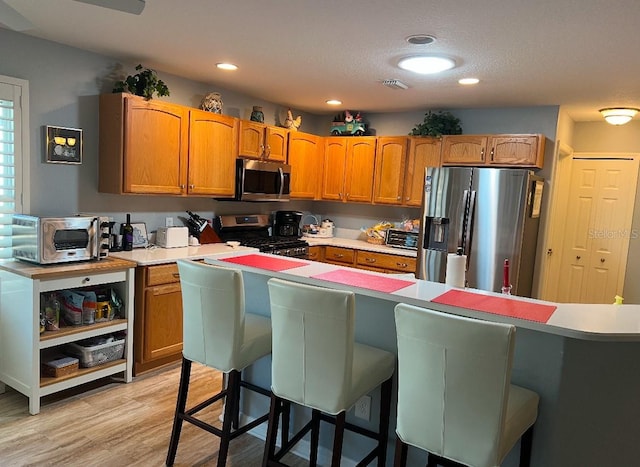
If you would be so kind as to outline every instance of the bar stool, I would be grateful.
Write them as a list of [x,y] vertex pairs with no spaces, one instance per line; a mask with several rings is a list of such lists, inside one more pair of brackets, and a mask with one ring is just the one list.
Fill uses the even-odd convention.
[[[355,296],[353,292],[329,289],[270,278],[268,284],[270,297],[273,337],[272,364],[272,394],[263,466],[283,466],[280,460],[305,434],[311,431],[310,465],[316,466],[320,425],[321,420],[335,425],[331,466],[340,466],[344,429],[375,439],[376,445],[358,465],[366,465],[377,457],[379,466],[385,466],[391,400],[392,378],[395,366],[395,357],[392,353],[355,342]],[[381,385],[380,417],[378,433],[346,422],[346,411],[354,405],[359,398]],[[276,439],[279,417],[283,409],[292,402],[312,409],[311,420],[276,452]]]
[[521,437],[520,466],[529,466],[534,422],[537,417],[539,396],[534,392],[510,383],[515,337],[515,326],[456,316],[405,304],[398,304],[395,309],[398,350],[398,402],[396,436],[395,466],[405,466],[408,444],[428,452],[428,466],[443,465],[471,465],[477,467],[498,466]]
[[[239,407],[241,387],[269,396],[269,391],[242,380],[241,371],[255,361],[271,353],[271,324],[268,318],[245,312],[243,277],[240,270],[184,260],[177,260],[182,291],[183,317],[183,354],[180,380],[173,426],[166,462],[168,466],[174,464],[183,421],[189,422],[221,438],[217,466],[225,466],[230,441],[267,420],[268,413],[239,428]],[[187,397],[190,379],[191,365],[194,361],[218,370],[227,374],[227,387],[208,399],[186,410]],[[193,416],[221,398],[225,398],[222,430]]]

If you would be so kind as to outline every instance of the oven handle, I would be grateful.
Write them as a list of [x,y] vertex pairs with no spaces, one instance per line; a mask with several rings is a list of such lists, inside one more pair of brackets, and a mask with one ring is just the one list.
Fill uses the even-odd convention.
[[278,198],[281,198],[283,194],[284,188],[284,173],[281,167],[278,167],[278,172],[280,175],[280,187],[279,191]]
[[99,253],[100,255],[100,239],[101,233],[99,229],[100,222],[98,217],[94,217],[92,221],[93,241],[93,258],[98,259],[100,258]]

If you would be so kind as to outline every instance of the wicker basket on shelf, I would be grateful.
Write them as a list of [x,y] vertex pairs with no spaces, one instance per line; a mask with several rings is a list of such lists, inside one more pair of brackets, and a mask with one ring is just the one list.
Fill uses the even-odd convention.
[[367,238],[367,242],[370,243],[374,244],[383,245],[385,242],[385,238],[373,237],[368,236]]

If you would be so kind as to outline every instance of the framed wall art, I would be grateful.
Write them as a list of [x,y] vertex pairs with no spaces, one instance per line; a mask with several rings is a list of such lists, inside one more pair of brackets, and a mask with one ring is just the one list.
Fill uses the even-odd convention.
[[131,225],[133,228],[133,248],[146,248],[148,245],[148,238],[146,226],[145,222],[141,222],[133,223],[132,221]]
[[69,128],[52,126],[45,126],[46,146],[46,162],[51,163],[74,164],[82,164],[82,159],[83,146],[82,137],[82,129]]

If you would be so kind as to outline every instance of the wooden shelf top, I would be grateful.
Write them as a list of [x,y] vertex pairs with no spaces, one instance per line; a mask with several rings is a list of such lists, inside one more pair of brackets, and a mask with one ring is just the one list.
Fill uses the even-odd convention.
[[135,262],[109,256],[101,260],[69,263],[50,265],[40,265],[13,259],[0,261],[0,269],[33,279],[49,279],[61,277],[71,277],[106,272],[115,272],[125,270],[137,266]]

